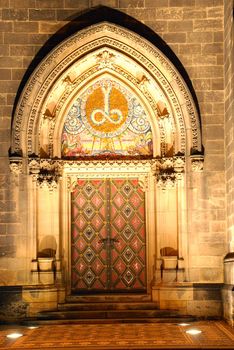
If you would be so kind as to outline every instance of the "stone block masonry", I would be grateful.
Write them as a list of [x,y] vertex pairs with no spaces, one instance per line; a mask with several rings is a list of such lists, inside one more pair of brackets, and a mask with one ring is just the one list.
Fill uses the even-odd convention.
[[[191,258],[191,271],[190,278],[192,282],[212,282],[213,275],[216,282],[223,282],[222,268],[214,263],[226,254],[228,242],[230,249],[234,250],[233,177],[234,146],[233,141],[233,65],[231,57],[232,0],[224,0],[88,0],[0,0],[0,112],[0,171],[1,175],[0,192],[3,201],[0,205],[0,224],[1,230],[0,250],[7,241],[9,246],[14,247],[13,253],[16,260],[15,269],[21,252],[15,248],[24,237],[18,205],[19,189],[13,180],[8,195],[5,184],[10,177],[8,154],[10,139],[11,118],[16,95],[22,79],[35,56],[51,37],[55,37],[57,31],[86,11],[101,5],[110,7],[135,18],[157,33],[174,52],[186,70],[194,87],[200,108],[203,133],[202,140],[205,151],[205,163],[201,181],[203,186],[197,186],[195,181],[191,183],[191,189],[196,195],[196,200],[188,214],[190,231],[188,233]],[[200,256],[205,256],[210,263],[210,270],[207,274],[197,262]],[[17,283],[17,275],[13,270],[0,283]],[[222,244],[216,243],[215,249],[210,248],[218,231]],[[220,219],[220,212],[227,214],[227,222],[224,214]],[[16,224],[14,232],[10,231],[11,226]],[[10,191],[15,193],[14,198],[10,198]],[[226,179],[227,186],[224,192],[224,179]],[[25,280],[20,282],[28,283],[26,274]],[[203,241],[205,233],[206,245]],[[199,211],[201,216],[195,215]],[[196,241],[196,247],[192,244]]]
[[[217,35],[221,37],[224,30],[223,23],[223,1],[183,1],[179,0],[169,1],[153,0],[111,1],[92,1],[84,0],[79,2],[70,0],[38,1],[28,0],[22,1],[10,0],[1,2],[1,16],[0,31],[3,35],[3,41],[1,48],[2,56],[0,60],[2,87],[0,86],[2,96],[7,100],[10,94],[15,95],[24,71],[28,68],[24,62],[30,63],[34,56],[50,36],[63,27],[64,21],[68,23],[69,17],[59,21],[57,16],[62,12],[71,11],[75,15],[79,15],[81,11],[100,5],[111,6],[136,18],[157,31],[170,47],[175,48],[176,53],[188,72],[192,81],[197,87],[196,91],[200,102],[209,104],[215,102],[224,103],[224,97],[222,91],[224,77],[222,64],[218,64],[219,56],[223,54],[222,41],[217,43]],[[206,125],[206,115],[210,110],[203,108],[202,122]],[[215,115],[213,119],[215,127],[223,127],[222,122],[217,125]],[[9,117],[9,112],[12,107],[12,101],[6,114],[1,117]],[[203,139],[204,148],[209,139]],[[203,82],[209,77],[209,84]],[[217,77],[219,82],[217,87]],[[17,70],[21,71],[18,75]]]

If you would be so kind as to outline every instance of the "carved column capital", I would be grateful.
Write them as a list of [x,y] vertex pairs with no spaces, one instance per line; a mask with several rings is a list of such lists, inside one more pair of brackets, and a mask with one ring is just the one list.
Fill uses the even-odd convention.
[[149,188],[149,185],[148,176],[144,175],[140,175],[139,178],[139,184],[141,188],[144,191],[142,192],[146,192]]
[[185,165],[185,160],[184,156],[182,156],[178,155],[178,156],[157,159],[155,163],[154,163],[152,167],[157,181],[158,186],[163,187],[174,187],[177,181],[182,179],[184,171]]
[[9,158],[10,164],[9,164],[11,172],[12,173],[17,176],[22,173],[23,167],[23,162],[22,157],[16,156],[12,156]]
[[70,192],[74,192],[73,191],[75,188],[77,183],[78,177],[77,175],[69,175],[67,178],[67,187]]
[[29,161],[29,174],[32,175],[34,181],[36,181],[38,186],[41,188],[46,188],[52,191],[56,189],[57,188],[59,179],[61,175],[61,167],[59,163],[53,160],[49,159],[44,159],[34,158],[30,160]]
[[190,156],[191,162],[191,168],[193,172],[199,172],[203,170],[204,162],[204,155],[199,155],[199,154],[197,155],[192,155]]

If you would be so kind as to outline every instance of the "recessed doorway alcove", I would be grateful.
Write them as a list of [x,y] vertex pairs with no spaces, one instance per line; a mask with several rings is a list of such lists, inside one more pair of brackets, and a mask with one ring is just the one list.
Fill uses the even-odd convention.
[[[26,83],[15,108],[13,123],[10,162],[12,170],[16,172],[27,190],[27,195],[22,199],[27,209],[23,218],[25,231],[29,237],[28,268],[32,290],[43,288],[44,298],[52,297],[51,308],[73,296],[96,295],[114,295],[115,301],[124,294],[142,296],[145,300],[153,300],[163,309],[168,305],[161,303],[162,294],[167,292],[166,288],[192,290],[189,275],[188,237],[190,204],[193,195],[188,186],[193,180],[193,173],[201,173],[203,162],[199,114],[190,89],[179,70],[161,50],[146,38],[116,23],[102,21],[77,31],[59,43],[39,63]],[[25,299],[31,303],[31,315],[43,307],[38,299],[36,307],[25,290]],[[50,263],[46,268],[40,267],[42,261]]]

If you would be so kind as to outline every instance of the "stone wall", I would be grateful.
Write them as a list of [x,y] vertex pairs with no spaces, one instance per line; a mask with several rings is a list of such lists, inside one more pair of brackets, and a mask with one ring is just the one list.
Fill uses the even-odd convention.
[[[9,175],[8,150],[10,146],[11,117],[15,98],[22,79],[32,60],[39,50],[54,33],[85,11],[99,5],[109,6],[133,17],[146,25],[162,37],[175,53],[187,71],[194,87],[200,108],[205,154],[204,172],[198,177],[191,179],[190,188],[193,194],[188,217],[190,280],[197,282],[223,282],[222,260],[228,250],[226,230],[226,209],[224,174],[224,108],[229,111],[227,115],[227,140],[228,149],[227,166],[231,169],[231,161],[233,161],[233,147],[229,122],[231,123],[231,106],[228,107],[228,94],[226,93],[226,105],[224,98],[224,84],[224,7],[223,0],[104,0],[0,0],[0,53],[0,199],[0,248],[1,270],[0,285],[13,284],[23,284],[28,282],[27,268],[30,245],[25,236],[26,228],[21,225],[22,214],[19,210],[19,196],[24,196],[22,187],[18,192],[14,177]],[[231,170],[226,173],[230,186],[233,179]],[[225,45],[227,52],[229,45]],[[229,214],[229,228],[231,218]],[[232,4],[231,0],[226,3]]]
[[224,42],[225,58],[224,62],[225,96],[225,140],[226,162],[226,180],[227,188],[226,186],[227,194],[227,227],[228,237],[230,244],[230,251],[234,251],[234,184],[234,138],[233,133],[234,129],[233,122],[233,112],[234,102],[233,104],[234,94],[233,81],[234,71],[233,56],[234,52],[233,37],[233,24],[232,9],[232,5],[231,1],[225,1],[225,31]]
[[229,254],[227,254],[224,261],[225,275],[224,281],[225,285],[223,291],[224,316],[228,321],[229,323],[233,325],[234,319],[234,293],[233,289],[234,283],[234,194],[234,137],[233,114],[234,102],[233,104],[234,94],[233,82],[234,68],[233,59],[234,55],[233,21],[232,10],[233,4],[229,1],[225,1],[224,14],[224,47],[225,53],[224,65],[225,93],[225,137],[226,181],[227,205],[227,231],[229,246]]

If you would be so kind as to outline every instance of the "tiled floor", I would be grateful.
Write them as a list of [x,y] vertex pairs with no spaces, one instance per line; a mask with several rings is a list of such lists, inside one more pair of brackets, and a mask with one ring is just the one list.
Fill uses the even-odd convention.
[[[37,328],[33,329],[21,326],[0,326],[0,350],[12,349],[13,350],[30,349],[34,350],[39,349],[43,350],[48,349],[71,349],[106,349],[119,349],[123,350],[132,349],[221,349],[234,349],[234,329],[229,326],[224,322],[220,321],[197,321],[183,326],[176,323],[124,323],[102,324],[55,324],[41,325]],[[6,335],[14,332],[20,332],[24,335],[17,339],[8,339]],[[202,332],[196,335],[192,335],[185,332],[192,329],[200,330]]]

